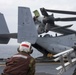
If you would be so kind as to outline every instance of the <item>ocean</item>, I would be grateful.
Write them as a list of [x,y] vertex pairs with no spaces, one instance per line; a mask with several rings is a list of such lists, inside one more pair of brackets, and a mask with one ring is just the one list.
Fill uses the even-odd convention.
[[[17,53],[17,49],[19,45],[0,45],[0,58],[8,58]],[[30,55],[33,56],[35,58],[43,55],[38,51],[36,49],[32,49],[34,50],[32,54]]]

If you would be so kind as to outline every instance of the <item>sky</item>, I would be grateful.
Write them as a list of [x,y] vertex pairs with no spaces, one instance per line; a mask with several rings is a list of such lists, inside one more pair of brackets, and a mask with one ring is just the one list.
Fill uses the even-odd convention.
[[[32,12],[37,9],[37,10],[41,11],[39,9],[43,7],[49,9],[63,10],[76,11],[76,0],[0,0],[0,12],[3,13],[7,24],[10,32],[12,33],[13,32],[17,32],[18,20],[18,7],[22,6],[23,7],[29,7],[31,9],[31,13]],[[76,24],[75,26],[76,22],[70,22],[66,23],[65,21],[65,23],[57,22],[57,24],[66,25],[71,24],[75,24],[70,28],[75,30],[76,28]],[[72,16],[74,15],[66,15],[56,14],[53,16],[57,17],[61,17]],[[10,44],[16,44],[17,42],[17,40],[11,39],[9,43]]]

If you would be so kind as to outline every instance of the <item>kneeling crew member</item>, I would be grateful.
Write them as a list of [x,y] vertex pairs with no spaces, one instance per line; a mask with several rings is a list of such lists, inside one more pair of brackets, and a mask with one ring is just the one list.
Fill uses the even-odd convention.
[[18,53],[14,55],[6,61],[6,65],[5,69],[4,69],[2,74],[5,75],[35,75],[35,59],[31,56],[29,55],[33,52],[32,48],[31,43],[27,42],[22,42],[19,47],[18,49]]

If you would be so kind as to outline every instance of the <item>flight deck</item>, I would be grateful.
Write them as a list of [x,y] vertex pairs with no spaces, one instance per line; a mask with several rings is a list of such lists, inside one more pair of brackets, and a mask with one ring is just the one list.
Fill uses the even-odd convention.
[[[36,63],[36,74],[34,75],[57,75],[57,73],[60,72],[55,69],[55,68],[59,66],[60,64],[61,63],[48,62],[42,62],[40,63]],[[63,75],[72,75],[74,70],[76,66],[76,65],[70,69],[62,74]],[[1,74],[5,66],[5,62],[0,62],[0,72]]]

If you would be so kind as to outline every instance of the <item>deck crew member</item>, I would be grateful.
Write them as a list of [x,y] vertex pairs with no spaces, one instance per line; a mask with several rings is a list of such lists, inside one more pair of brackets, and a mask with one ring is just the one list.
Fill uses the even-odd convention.
[[6,65],[5,69],[4,69],[2,74],[5,75],[35,75],[35,59],[30,55],[33,51],[32,48],[31,43],[27,42],[22,42],[19,47],[18,49],[18,53],[14,55],[6,61]]

